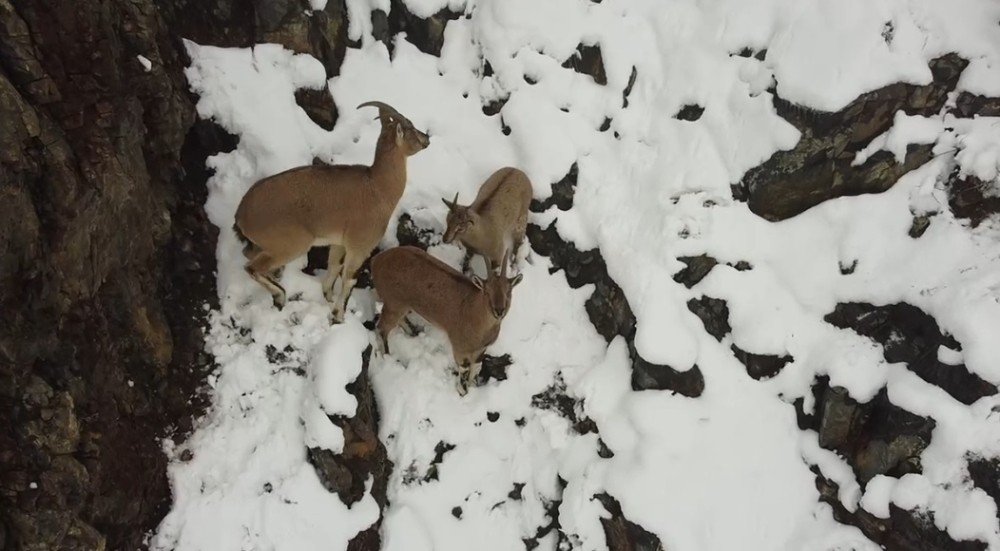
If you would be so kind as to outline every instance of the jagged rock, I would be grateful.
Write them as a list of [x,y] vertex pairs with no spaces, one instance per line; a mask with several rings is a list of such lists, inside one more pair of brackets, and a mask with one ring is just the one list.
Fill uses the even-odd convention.
[[[382,511],[388,504],[387,489],[389,476],[393,468],[393,463],[389,460],[385,446],[378,437],[378,409],[368,372],[372,348],[368,346],[362,354],[362,369],[355,381],[347,385],[347,390],[356,397],[358,404],[354,417],[348,419],[338,418],[334,420],[343,430],[345,439],[344,452],[341,457],[341,461],[350,471],[354,484],[353,489],[354,495],[348,496],[346,503],[356,501],[362,497],[365,482],[370,478],[372,482],[371,494]],[[373,551],[381,548],[380,530],[382,516],[376,522],[353,538],[348,545],[348,551]],[[355,484],[361,483],[360,490]]]
[[680,110],[674,117],[675,119],[687,121],[697,121],[702,115],[705,109],[704,107],[696,104],[688,104],[683,106]]
[[916,239],[920,238],[926,231],[929,228],[931,216],[927,215],[913,216],[911,227],[908,231],[908,235],[913,238]]
[[962,177],[955,171],[950,177],[947,183],[948,203],[952,212],[957,218],[968,219],[973,228],[978,227],[983,221],[1000,213],[1000,194],[996,194],[1000,187],[1000,183],[994,182],[985,182],[973,175]]
[[627,108],[629,103],[628,99],[630,95],[638,76],[637,67],[633,66],[629,79],[625,88],[623,91],[623,98],[622,107]]
[[596,423],[584,415],[583,400],[573,398],[566,394],[567,386],[560,373],[556,375],[556,380],[551,385],[541,392],[532,396],[531,404],[534,408],[553,411],[569,421],[573,429],[580,434],[594,433],[598,432]]
[[71,454],[76,450],[80,439],[80,428],[75,413],[75,408],[72,397],[66,392],[60,392],[51,399],[46,401],[45,405],[38,411],[39,418],[27,422],[23,427],[23,437],[37,443],[47,452],[54,455]]
[[311,54],[323,64],[329,77],[337,76],[348,45],[346,0],[329,0],[323,10],[314,11],[307,0],[167,0],[157,3],[157,9],[169,25],[172,37],[184,37],[197,43],[227,47],[249,47],[259,43],[276,43],[296,52]]
[[404,213],[399,217],[396,232],[396,237],[400,246],[414,246],[426,250],[431,245],[433,240],[440,240],[435,231],[429,228],[425,228],[419,227],[408,213]]
[[699,367],[695,365],[686,371],[678,371],[669,366],[653,364],[644,360],[632,349],[635,345],[630,345],[630,357],[634,358],[632,364],[631,388],[635,391],[648,390],[668,390],[689,397],[699,397],[704,390],[704,377]]
[[829,387],[825,391],[822,407],[819,417],[819,425],[818,430],[820,446],[830,449],[845,445],[853,434],[858,433],[863,420],[862,410],[859,404],[851,398],[845,389],[841,387]]
[[956,97],[956,106],[949,111],[956,116],[961,117],[970,118],[975,116],[992,117],[996,117],[1000,116],[1000,98],[982,96],[963,91]]
[[401,32],[406,34],[406,39],[423,52],[435,56],[440,56],[444,41],[444,32],[448,22],[462,17],[463,13],[451,11],[446,7],[427,18],[420,18],[408,11],[405,4],[402,0],[390,0],[390,11],[387,18],[387,34],[391,37]]
[[476,384],[481,385],[485,384],[490,380],[502,381],[507,379],[507,368],[514,362],[509,354],[505,354],[501,356],[484,355],[480,371],[477,378]]
[[302,88],[295,91],[296,102],[306,113],[312,121],[325,130],[332,131],[338,118],[338,112],[329,91],[325,89],[317,90]]
[[[157,441],[170,425],[183,432],[202,403],[194,394],[211,362],[203,352],[203,305],[214,301],[215,236],[205,216],[204,158],[214,151],[188,133],[195,114],[182,73],[184,54],[179,38],[166,28],[190,14],[179,8],[183,1],[116,0],[72,4],[53,0],[0,0],[0,195],[0,310],[5,312],[0,337],[0,450],[18,450],[0,454],[0,473],[31,473],[39,488],[0,491],[0,525],[4,525],[6,546],[23,549],[139,549],[143,534],[159,521],[169,490],[165,474],[166,460]],[[140,53],[152,62],[150,72],[135,60]],[[135,480],[144,480],[142,493],[134,491]],[[201,3],[206,11],[224,8]]]
[[550,196],[542,201],[533,198],[530,205],[531,212],[542,213],[554,206],[560,210],[565,211],[569,210],[573,204],[578,177],[578,164],[574,162],[565,176],[557,182],[552,184],[551,188],[552,192]]
[[[580,43],[573,55],[563,63],[563,67],[572,69],[579,73],[591,76],[598,85],[607,85],[607,78],[600,46],[599,44],[590,45],[584,44]],[[624,94],[627,98],[628,93]]]
[[793,357],[787,355],[783,356],[754,354],[745,351],[733,344],[731,349],[736,357],[746,368],[749,375],[756,380],[765,380],[775,376],[789,363],[793,361]]
[[[657,366],[642,359],[634,345],[636,320],[623,291],[608,274],[607,267],[598,250],[580,251],[560,237],[554,223],[543,229],[535,224],[529,224],[526,235],[534,251],[549,258],[555,268],[563,270],[570,286],[576,288],[589,284],[594,285],[594,291],[584,304],[594,328],[609,342],[620,335],[627,341],[633,370],[639,369],[638,384],[663,390],[671,390],[690,397],[699,396],[704,388],[704,381],[700,371],[695,367],[681,374],[668,366]],[[549,205],[533,202],[533,210],[537,212],[546,210],[551,204],[566,210],[571,208],[576,172],[576,164],[562,180],[567,183],[559,187],[565,191]],[[638,380],[633,375],[633,382]]]
[[703,254],[695,257],[678,257],[678,260],[686,264],[686,267],[678,272],[673,277],[674,281],[682,284],[689,289],[701,281],[718,263],[716,259],[707,255]]
[[849,264],[843,261],[839,262],[839,270],[842,275],[849,275],[854,273],[858,265],[858,261],[859,260],[855,259],[849,263]]
[[902,303],[878,307],[862,303],[841,303],[836,306],[835,310],[823,319],[838,327],[851,329],[882,344],[884,357],[890,363],[903,362],[922,379],[943,389],[956,399],[968,405],[985,396],[991,396],[997,393],[997,388],[970,371],[963,365],[947,365],[938,360],[938,350],[941,346],[954,350],[961,350],[960,344],[953,338],[942,333],[934,318],[912,305]]
[[663,551],[664,547],[657,536],[624,517],[619,501],[605,492],[594,496],[611,516],[601,519],[609,551]]
[[487,116],[493,116],[499,114],[509,99],[508,95],[503,97],[489,101],[482,106],[482,112]]
[[833,510],[834,518],[841,523],[855,526],[861,530],[866,537],[888,550],[911,551],[982,551],[988,546],[982,541],[957,541],[950,538],[948,534],[935,526],[932,515],[923,512],[904,510],[890,503],[889,508],[890,515],[888,519],[881,519],[869,513],[862,508],[858,508],[853,512],[848,511],[842,504],[838,495],[839,486],[816,471],[816,485],[821,501],[828,504]]
[[703,323],[707,332],[719,341],[732,330],[728,320],[729,316],[728,306],[725,300],[704,296],[700,297],[702,298],[689,300],[687,304],[689,310],[699,317]]
[[936,422],[932,419],[916,415],[891,403],[884,388],[870,402],[860,403],[850,397],[846,390],[840,387],[831,387],[827,378],[818,378],[813,388],[813,394],[816,400],[815,415],[806,415],[801,410],[801,401],[796,403],[800,428],[817,431],[821,447],[837,451],[849,462],[862,485],[878,474],[896,476],[921,472],[920,455],[930,442]]
[[998,506],[997,513],[997,518],[1000,519],[1000,458],[986,458],[973,456],[968,457],[967,468],[970,479],[976,487],[980,488],[990,496]]
[[876,153],[860,166],[852,166],[855,154],[892,126],[895,112],[901,110],[911,115],[932,116],[941,110],[968,62],[953,53],[930,61],[930,65],[934,78],[931,84],[924,86],[896,83],[862,95],[840,111],[833,113],[818,112],[804,109],[774,96],[774,104],[779,114],[803,133],[798,143],[792,150],[777,152],[766,162],[748,171],[740,184],[734,188],[734,196],[749,203],[750,210],[771,221],[789,218],[829,199],[837,197],[887,191],[903,174],[926,163],[932,156],[932,145],[911,145],[903,163],[897,163],[891,153],[883,151]]

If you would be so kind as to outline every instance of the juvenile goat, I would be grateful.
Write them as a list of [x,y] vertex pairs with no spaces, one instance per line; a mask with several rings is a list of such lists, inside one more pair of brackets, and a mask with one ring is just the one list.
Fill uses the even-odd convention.
[[415,312],[447,334],[459,372],[459,392],[464,395],[468,385],[474,381],[481,367],[480,361],[486,348],[495,341],[499,333],[501,322],[509,309],[512,289],[521,281],[521,274],[508,279],[506,275],[506,256],[500,274],[490,271],[486,281],[474,276],[468,277],[417,247],[403,246],[382,251],[372,259],[371,268],[374,285],[383,306],[378,323],[378,331],[385,353],[389,352],[388,335],[408,313]]
[[[311,247],[329,245],[328,273],[322,283],[325,298],[331,302],[334,322],[342,321],[349,296],[356,282],[355,274],[382,238],[392,214],[405,188],[407,158],[429,146],[429,136],[415,128],[407,118],[385,103],[370,100],[357,108],[372,106],[378,109],[381,128],[372,165],[319,165],[295,168],[261,180],[254,184],[242,199],[235,216],[235,230],[249,242],[244,252],[248,259],[245,271],[271,293],[276,307],[282,308],[286,302],[286,293],[275,277],[275,272],[289,262],[307,253]],[[339,276],[342,284],[339,296],[334,298],[332,289]]]
[[488,270],[493,271],[499,266],[503,257],[509,252],[512,259],[516,259],[517,252],[525,236],[528,210],[532,197],[532,185],[526,174],[520,170],[509,166],[496,171],[482,184],[474,202],[468,206],[459,205],[457,193],[452,201],[441,199],[448,208],[447,227],[443,237],[444,243],[450,243],[457,239],[470,251],[482,255],[486,261]]

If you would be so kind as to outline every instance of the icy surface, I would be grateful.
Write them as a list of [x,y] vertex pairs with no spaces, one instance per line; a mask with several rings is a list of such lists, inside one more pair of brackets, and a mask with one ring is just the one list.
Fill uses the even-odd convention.
[[[350,34],[362,47],[348,50],[340,75],[327,84],[319,61],[269,45],[229,50],[191,45],[190,85],[199,96],[198,112],[240,137],[238,149],[212,157],[207,212],[219,229],[219,310],[208,343],[220,367],[211,380],[214,404],[189,441],[170,448],[174,506],[151,541],[154,549],[340,549],[380,514],[370,495],[349,508],[323,488],[305,457],[307,446],[339,450],[344,437],[327,415],[349,415],[357,404],[344,388],[360,371],[360,353],[374,338],[360,325],[378,310],[370,291],[357,290],[346,325],[330,328],[318,279],[300,273],[304,258],[286,267],[282,282],[295,299],[279,313],[265,291],[247,277],[231,221],[241,195],[257,179],[309,162],[369,163],[378,125],[354,107],[372,98],[389,102],[432,136],[431,147],[409,160],[408,188],[398,208],[433,230],[444,229],[443,196],[470,200],[485,177],[503,165],[519,166],[531,176],[539,200],[575,161],[580,168],[573,209],[532,216],[583,250],[597,246],[637,315],[637,350],[648,360],[685,371],[697,365],[705,377],[705,394],[694,399],[663,392],[634,392],[625,341],[604,344],[582,306],[593,287],[572,290],[547,259],[530,252],[493,355],[511,354],[508,376],[458,397],[446,340],[432,327],[416,337],[392,334],[393,356],[372,358],[370,372],[381,414],[380,436],[394,464],[381,531],[385,550],[517,549],[550,523],[548,508],[558,507],[561,529],[575,549],[606,549],[597,492],[615,496],[629,519],[657,535],[667,549],[875,549],[858,530],[833,521],[831,507],[820,503],[810,465],[839,484],[842,505],[886,517],[890,503],[927,512],[955,539],[979,539],[1000,550],[995,505],[966,479],[964,454],[1000,455],[996,396],[966,406],[898,364],[885,363],[880,344],[822,321],[838,302],[909,303],[923,309],[962,344],[962,351],[938,350],[942,362],[960,363],[989,382],[1000,383],[1000,235],[992,223],[972,231],[948,211],[942,181],[955,169],[992,181],[998,176],[997,121],[897,116],[895,127],[861,154],[885,149],[900,157],[909,143],[934,143],[937,157],[883,194],[832,200],[782,223],[768,223],[731,198],[730,185],[777,150],[793,148],[800,134],[775,114],[767,87],[808,108],[835,111],[862,93],[893,82],[929,83],[928,60],[953,50],[973,60],[959,87],[979,93],[999,94],[996,2],[760,0],[679,1],[639,0],[477,1],[405,0],[413,13],[431,14],[445,7],[472,15],[449,23],[440,60],[399,39],[393,59],[371,35],[369,11],[388,8],[388,0],[349,0]],[[791,403],[800,397],[812,409],[811,383],[820,374],[864,402],[885,386],[892,403],[937,422],[921,475],[879,476],[862,489],[847,463],[797,426]],[[294,103],[294,89],[329,87],[341,117],[332,133],[323,131]],[[727,300],[733,332],[718,343],[685,304],[704,295]],[[747,272],[721,264],[691,290],[672,281],[681,257],[707,253],[723,263],[749,262]],[[732,344],[755,354],[792,355],[795,360],[769,381],[754,381],[729,350]],[[533,397],[552,387],[578,401],[577,416],[593,420],[599,432],[580,434],[559,412],[533,404]],[[581,43],[601,45],[608,85],[560,66]],[[920,240],[907,235],[914,213],[936,213]],[[462,253],[456,246],[434,245],[430,253],[457,265]],[[674,119],[681,107],[695,102],[706,110],[695,122]],[[484,116],[482,104],[507,99],[499,115]],[[624,108],[621,97],[634,66],[638,76]],[[556,549],[555,533],[539,538],[539,549]],[[764,61],[730,54],[768,49]],[[481,77],[484,55],[495,74]],[[395,222],[382,245],[394,246]]]

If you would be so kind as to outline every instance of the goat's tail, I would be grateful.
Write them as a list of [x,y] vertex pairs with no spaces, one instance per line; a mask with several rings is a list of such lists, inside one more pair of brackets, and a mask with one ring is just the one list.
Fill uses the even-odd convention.
[[258,247],[249,239],[248,239],[239,226],[238,223],[234,223],[232,228],[239,240],[244,245],[243,250],[243,255],[248,259],[252,258],[258,250]]
[[232,228],[234,232],[237,236],[241,243],[248,244],[251,242],[245,235],[240,228],[238,223],[234,223]]

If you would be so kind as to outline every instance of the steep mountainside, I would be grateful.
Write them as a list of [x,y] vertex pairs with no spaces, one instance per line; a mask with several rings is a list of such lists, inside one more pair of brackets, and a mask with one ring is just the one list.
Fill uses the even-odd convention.
[[[989,172],[990,137],[1000,102],[969,83],[984,82],[996,44],[976,54],[943,48],[895,77],[831,87],[829,96],[810,96],[812,75],[788,49],[803,40],[789,32],[772,44],[757,36],[694,38],[673,11],[660,24],[671,32],[651,40],[636,26],[635,42],[660,44],[665,51],[688,48],[698,63],[690,74],[632,60],[612,33],[631,16],[620,2],[557,2],[548,8],[469,2],[320,0],[0,0],[0,550],[190,548],[201,529],[191,520],[246,499],[220,482],[220,501],[198,501],[196,486],[223,478],[206,449],[248,464],[268,460],[284,465],[283,449],[295,447],[285,480],[256,480],[274,473],[247,468],[253,496],[307,497],[285,525],[245,527],[250,546],[309,536],[287,527],[311,520],[303,511],[343,511],[344,524],[316,536],[342,538],[348,549],[407,548],[391,535],[434,525],[422,536],[448,549],[477,537],[524,542],[525,547],[601,546],[616,550],[690,549],[689,533],[663,526],[665,518],[688,519],[666,498],[642,494],[634,481],[604,470],[648,472],[650,461],[664,460],[663,480],[695,494],[672,447],[641,449],[635,443],[670,425],[680,449],[702,450],[705,471],[730,482],[727,463],[740,458],[709,455],[734,449],[712,437],[742,442],[736,432],[683,432],[712,418],[740,426],[747,414],[706,407],[748,394],[766,404],[758,419],[789,421],[746,442],[747,460],[775,457],[799,468],[787,478],[815,486],[806,511],[819,530],[834,521],[852,527],[836,534],[892,549],[980,549],[999,541],[1000,452],[984,441],[1000,378],[975,325],[985,330],[997,321],[988,304],[997,294],[968,297],[989,286],[996,264],[997,171]],[[524,165],[536,181],[518,326],[489,359],[479,400],[456,405],[432,333],[413,339],[398,360],[373,359],[358,321],[330,331],[308,279],[290,274],[303,291],[291,316],[269,312],[260,292],[239,279],[237,248],[221,215],[253,179],[287,165],[323,161],[368,162],[371,123],[351,111],[359,94],[383,94],[428,129],[439,151],[412,160],[411,181],[423,185],[406,198],[389,242],[414,243],[450,258],[456,251],[440,245],[439,191],[461,179],[463,198],[472,193],[487,161]],[[912,278],[927,288],[899,291],[909,280],[877,273],[876,247],[851,234],[844,242],[789,240],[788,234],[821,235],[815,225],[850,229],[858,212],[886,219],[863,227],[876,234],[901,228],[909,248],[883,253],[897,262],[940,251],[940,279],[932,261]],[[606,228],[616,204],[657,238],[670,234],[659,254],[670,267],[644,272],[646,257],[622,255],[621,235]],[[698,62],[727,75],[738,72],[750,99],[716,95],[693,85],[675,105],[655,92],[701,78]],[[906,49],[925,31],[899,11],[873,31],[890,53]],[[728,143],[719,133],[744,131],[730,111],[751,106],[760,141],[707,156],[697,143]],[[793,252],[841,246],[834,261],[790,264],[746,236],[750,227]],[[724,510],[735,519],[747,503],[736,489],[690,506],[696,521]],[[786,313],[786,289],[806,295],[801,279],[836,289],[797,318]],[[237,441],[255,451],[211,448],[219,437],[273,422],[273,440],[264,436]],[[337,413],[325,391],[346,383],[358,406]],[[251,117],[275,115],[281,125],[301,111],[294,140]],[[757,453],[796,428],[799,447],[787,454]],[[997,34],[999,15],[970,0],[961,5]],[[655,134],[659,124],[708,129],[683,141]],[[801,337],[774,340],[760,319],[801,329]],[[607,182],[635,182],[642,200],[602,191]],[[664,191],[645,189],[648,163],[662,162]],[[502,475],[497,496],[462,471]],[[552,38],[531,25],[559,20],[573,31]],[[771,299],[752,302],[734,289],[748,281]],[[473,162],[462,144],[480,141],[491,149]],[[344,365],[353,376],[331,382],[324,368]],[[633,159],[636,168],[627,174],[600,160]],[[711,57],[714,40],[733,42],[729,54]],[[330,443],[326,415],[341,436],[341,453]],[[617,388],[619,411],[595,388]],[[820,357],[811,338],[832,344],[829,357]],[[513,452],[495,442],[520,442],[530,453]],[[928,281],[946,281],[955,286],[942,296]],[[370,308],[371,296],[359,290],[359,312]],[[622,433],[627,410],[642,419]],[[848,374],[852,365],[868,368],[863,381]],[[653,215],[638,211],[644,201],[662,208]],[[694,157],[701,171],[676,169]],[[255,97],[247,89],[275,83]],[[402,100],[403,85],[419,99]],[[910,205],[900,219],[892,205]]]

